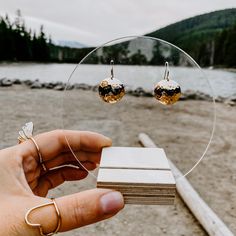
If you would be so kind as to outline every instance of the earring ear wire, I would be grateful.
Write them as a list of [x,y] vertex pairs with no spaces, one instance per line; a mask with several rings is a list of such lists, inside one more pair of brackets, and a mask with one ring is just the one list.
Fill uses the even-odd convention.
[[112,59],[110,62],[111,67],[112,65],[111,70],[111,79],[113,79],[114,75],[113,67],[114,65],[114,61]]
[[168,82],[169,80],[169,63],[167,62],[165,62],[165,67],[164,80],[165,78]]
[[123,83],[119,80],[115,78],[114,77],[114,60],[112,60],[110,61],[111,69],[111,73],[110,77],[105,79],[100,82],[98,90],[100,98],[105,102],[108,103],[112,104],[116,103],[122,99],[125,94],[125,87]]

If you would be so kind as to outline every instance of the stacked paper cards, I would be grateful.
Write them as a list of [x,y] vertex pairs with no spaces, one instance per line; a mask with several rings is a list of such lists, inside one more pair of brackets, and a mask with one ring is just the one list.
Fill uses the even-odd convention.
[[103,149],[101,159],[97,180],[97,188],[107,188],[119,191],[123,194],[126,203],[131,204],[172,205],[174,202],[176,190],[176,186],[174,177],[172,173],[167,159],[164,150],[159,148],[141,148],[119,147],[109,147]]

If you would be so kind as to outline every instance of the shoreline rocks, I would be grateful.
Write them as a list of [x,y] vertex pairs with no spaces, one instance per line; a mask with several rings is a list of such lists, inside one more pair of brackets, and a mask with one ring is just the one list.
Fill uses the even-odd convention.
[[[14,85],[25,85],[25,86],[30,88],[31,89],[49,89],[53,90],[62,91],[66,88],[68,90],[73,90],[71,89],[79,90],[88,91],[90,90],[96,92],[98,91],[98,85],[93,86],[85,83],[81,83],[69,85],[65,83],[59,81],[57,82],[42,82],[38,79],[32,80],[29,79],[25,80],[21,80],[17,78],[13,79],[10,79],[5,77],[0,79],[0,87],[10,87]],[[188,90],[183,93],[182,94],[180,98],[181,101],[189,100],[193,100],[212,101],[212,97],[209,95],[199,91],[196,91]],[[153,97],[153,93],[152,91],[148,91],[142,88],[143,87],[139,87],[133,90],[129,88],[126,88],[126,94],[133,96],[140,97]],[[219,96],[215,98],[215,102],[220,103],[224,103],[230,106],[236,106],[236,94],[232,96],[227,98]]]
[[13,82],[13,81],[7,78],[2,78],[0,82],[1,86],[3,87],[7,87],[12,86]]
[[43,87],[42,83],[40,83],[40,82],[38,79],[34,81],[30,86],[31,89],[39,89]]

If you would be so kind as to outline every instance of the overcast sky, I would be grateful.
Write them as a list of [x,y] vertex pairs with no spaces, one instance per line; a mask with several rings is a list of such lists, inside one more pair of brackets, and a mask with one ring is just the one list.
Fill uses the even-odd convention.
[[131,35],[141,35],[154,30],[183,19],[200,14],[220,9],[236,7],[236,0],[147,0],[0,0],[0,15],[7,13],[12,17],[17,9],[21,9],[27,25],[37,30],[42,23],[45,27],[46,33],[51,35],[54,40],[67,40],[78,41],[88,45],[98,45],[112,39],[119,37]]

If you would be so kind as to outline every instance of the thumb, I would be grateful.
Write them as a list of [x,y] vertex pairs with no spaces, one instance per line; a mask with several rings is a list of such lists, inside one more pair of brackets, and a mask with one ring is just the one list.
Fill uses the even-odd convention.
[[[93,189],[90,190],[63,197],[59,198],[55,200],[61,215],[61,223],[60,232],[66,231],[86,225],[94,223],[108,218],[114,215],[124,207],[124,202],[122,194],[118,192],[107,189]],[[33,221],[41,224],[45,233],[49,233],[54,231],[57,225],[57,216],[55,211],[54,206],[50,205],[51,206],[41,208],[37,210],[34,214]]]

